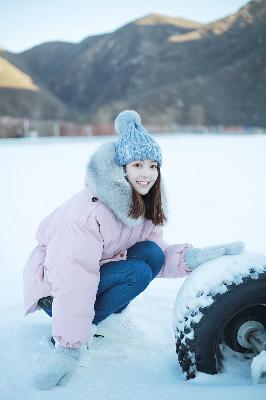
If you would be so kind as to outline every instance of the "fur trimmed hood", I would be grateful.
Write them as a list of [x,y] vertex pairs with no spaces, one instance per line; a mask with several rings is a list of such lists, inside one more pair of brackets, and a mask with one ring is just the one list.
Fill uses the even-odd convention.
[[[135,219],[128,216],[132,201],[132,188],[129,182],[125,178],[126,175],[123,167],[118,165],[115,161],[115,141],[110,141],[101,145],[92,155],[87,165],[85,180],[85,185],[92,185],[100,199],[108,208],[112,210],[116,217],[123,223],[132,227],[139,225],[143,221],[143,217]],[[162,206],[164,213],[167,219],[167,201],[163,183],[161,176],[161,184]]]

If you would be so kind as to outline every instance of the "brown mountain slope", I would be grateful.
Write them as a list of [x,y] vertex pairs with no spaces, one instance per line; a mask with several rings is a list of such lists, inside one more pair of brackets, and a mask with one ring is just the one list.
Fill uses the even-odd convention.
[[30,76],[26,74],[15,66],[2,57],[0,55],[0,72],[1,70],[0,79],[0,88],[27,89],[25,90],[37,91],[38,89],[39,88],[35,85]]
[[67,115],[67,111],[64,105],[52,94],[47,91],[47,89],[41,87],[33,81],[32,77],[27,74],[6,59],[0,56],[0,106],[1,114],[4,115],[23,117],[42,118],[40,117],[50,118],[63,117]]
[[135,24],[142,25],[149,25],[147,26],[156,25],[174,25],[178,27],[180,29],[188,30],[197,29],[204,25],[191,20],[190,20],[178,17],[176,17],[168,16],[156,13],[152,13],[152,14],[145,15],[145,16],[134,21]]

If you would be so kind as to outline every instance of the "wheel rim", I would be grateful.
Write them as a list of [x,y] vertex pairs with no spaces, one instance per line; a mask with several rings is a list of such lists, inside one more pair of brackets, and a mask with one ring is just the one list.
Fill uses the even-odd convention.
[[262,330],[266,329],[266,304],[255,304],[239,311],[239,312],[232,317],[230,319],[225,325],[221,334],[220,343],[223,342],[233,350],[238,352],[245,353],[249,353],[253,352],[253,346],[248,342],[248,338],[250,334],[256,330]]

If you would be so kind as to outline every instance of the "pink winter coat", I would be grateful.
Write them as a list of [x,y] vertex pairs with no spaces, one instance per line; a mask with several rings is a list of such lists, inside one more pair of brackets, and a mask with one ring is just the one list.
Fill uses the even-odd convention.
[[[39,309],[37,304],[39,299],[46,296],[53,295],[52,335],[60,345],[68,347],[78,347],[87,341],[90,334],[90,328],[94,315],[94,305],[100,277],[100,268],[104,268],[104,264],[110,261],[126,260],[127,250],[137,242],[145,240],[151,240],[157,243],[165,253],[165,262],[158,277],[174,278],[186,276],[189,272],[185,269],[184,258],[185,251],[193,246],[189,243],[168,245],[163,238],[163,231],[161,227],[155,227],[152,221],[142,218],[133,221],[122,211],[127,211],[128,201],[124,201],[124,209],[123,204],[125,186],[130,184],[118,174],[124,173],[121,169],[112,176],[108,175],[108,185],[102,163],[103,151],[106,158],[106,148],[109,156],[113,157],[112,142],[101,147],[92,158],[88,166],[84,188],[57,208],[40,223],[35,237],[38,243],[29,256],[23,271],[24,289],[24,302],[26,315]],[[115,185],[115,192],[110,193],[110,182]],[[102,172],[101,179],[94,171]],[[118,181],[124,185],[119,187]],[[119,199],[120,204],[115,205]]]

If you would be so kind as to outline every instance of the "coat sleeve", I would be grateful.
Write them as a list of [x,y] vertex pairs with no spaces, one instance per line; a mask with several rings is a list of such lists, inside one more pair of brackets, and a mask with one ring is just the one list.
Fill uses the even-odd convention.
[[159,278],[174,278],[187,276],[191,271],[185,267],[184,257],[187,250],[193,247],[191,243],[179,244],[174,244],[170,245],[164,240],[163,235],[163,230],[161,226],[153,226],[153,229],[149,236],[147,240],[153,241],[159,245],[163,251],[165,256],[164,264],[160,272],[157,276]]
[[78,347],[87,341],[90,334],[91,323],[94,317],[94,305],[100,277],[100,269],[99,262],[102,256],[103,242],[95,216],[90,217],[88,227],[76,221],[65,222],[61,225],[51,239],[47,248],[45,266],[46,266],[48,279],[52,286],[52,296],[54,297],[52,309],[52,334],[58,344],[65,347]]

